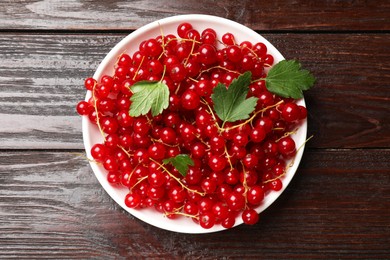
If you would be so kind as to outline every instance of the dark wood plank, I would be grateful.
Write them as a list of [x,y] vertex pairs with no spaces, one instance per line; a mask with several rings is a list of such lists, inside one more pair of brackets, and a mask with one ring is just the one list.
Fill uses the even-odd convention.
[[263,257],[268,259],[311,258],[335,259],[346,258],[362,259],[387,257],[390,253],[390,230],[389,225],[390,209],[390,150],[318,150],[308,149],[305,154],[298,172],[290,185],[278,200],[261,215],[261,221],[255,226],[240,226],[228,231],[203,235],[188,235],[169,232],[152,227],[136,219],[117,206],[99,185],[85,160],[72,153],[62,152],[0,152],[0,258],[57,258],[98,258],[103,259],[125,257],[132,258],[136,257],[181,259],[185,258],[206,259],[226,258],[243,259]]
[[386,30],[390,29],[389,21],[390,6],[388,1],[312,1],[308,0],[290,1],[274,1],[246,0],[238,2],[229,0],[215,1],[210,2],[205,0],[175,1],[164,0],[160,1],[149,0],[139,1],[90,1],[42,0],[14,1],[7,0],[0,7],[0,29],[13,30],[20,29],[24,30],[28,29],[101,30],[125,30],[134,29],[158,19],[181,14],[209,14],[224,17],[246,25],[257,30]]
[[[0,148],[10,148],[35,149],[50,148],[59,149],[64,148],[77,149],[82,148],[81,120],[75,113],[75,104],[84,97],[83,79],[92,75],[95,69],[108,51],[126,35],[124,34],[65,34],[61,35],[47,34],[25,34],[3,33],[0,37],[0,115],[2,122],[0,126]],[[390,34],[290,34],[264,34],[288,59],[299,59],[305,67],[312,71],[317,78],[316,86],[306,94],[309,111],[309,132],[315,136],[308,146],[320,148],[339,148],[390,147],[390,123],[388,119],[390,98],[389,86],[390,78],[390,54],[387,49],[390,44]]]

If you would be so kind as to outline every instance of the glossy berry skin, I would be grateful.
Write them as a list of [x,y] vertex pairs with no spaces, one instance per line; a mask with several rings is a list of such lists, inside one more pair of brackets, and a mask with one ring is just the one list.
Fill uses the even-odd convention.
[[255,167],[256,165],[257,167],[258,161],[259,163],[257,156],[256,156],[253,154],[247,154],[243,159],[242,161],[245,166],[247,169],[251,169]]
[[152,39],[147,40],[145,43],[145,54],[152,57],[157,57],[161,54],[162,50],[163,50],[161,45],[157,41],[157,40],[152,38]]
[[233,227],[235,223],[235,218],[236,218],[234,214],[230,214],[229,216],[222,220],[221,224],[224,228],[228,229]]
[[185,38],[187,31],[188,31],[193,28],[191,24],[186,22],[182,23],[177,27],[177,32],[179,37],[184,38]]
[[234,45],[235,43],[235,38],[233,34],[231,33],[225,33],[222,37],[222,42],[227,45]]
[[151,128],[151,127],[147,119],[143,117],[139,117],[135,119],[134,120],[133,125],[133,129],[134,133],[135,133],[139,134],[143,136],[148,134]]
[[204,212],[199,215],[199,222],[200,226],[206,229],[208,229],[212,228],[215,224],[215,217],[213,213],[211,212]]
[[278,150],[282,155],[288,155],[294,153],[296,149],[295,143],[293,139],[289,136],[288,136],[280,139],[277,144]]
[[92,146],[91,150],[91,154],[93,158],[97,161],[102,161],[105,157],[107,153],[107,151],[106,147],[102,144],[96,144]]
[[159,135],[163,143],[170,144],[171,144],[175,143],[176,139],[176,131],[172,128],[168,127],[164,127],[166,128],[162,128],[159,132]]
[[151,186],[155,187],[159,187],[165,184],[166,179],[164,173],[161,171],[156,169],[156,170],[149,171],[148,177],[148,181]]
[[204,44],[200,46],[198,50],[199,52],[199,56],[200,62],[206,65],[210,65],[215,63],[217,60],[217,53],[215,49],[212,45],[208,44]]
[[88,78],[86,78],[84,84],[85,88],[90,91],[93,90],[93,89],[97,83],[98,82],[94,79],[90,77]]
[[248,202],[252,205],[257,206],[261,204],[263,200],[265,195],[263,190],[260,185],[255,185],[251,187],[250,187],[247,194],[247,198]]
[[228,47],[227,48],[227,58],[231,61],[235,63],[240,61],[242,59],[242,55],[241,48],[236,45],[232,45]]
[[225,158],[221,156],[216,155],[212,155],[209,159],[208,164],[212,170],[218,172],[223,170],[226,166],[227,162],[226,158]]
[[192,110],[198,107],[200,103],[200,98],[198,94],[195,91],[191,90],[187,90],[187,91],[183,93],[181,100],[181,106],[186,109],[188,110]]
[[257,212],[254,209],[250,208],[249,209],[245,209],[242,214],[242,218],[244,223],[248,225],[252,225],[256,224],[259,220],[259,216]]
[[153,143],[148,149],[148,153],[150,157],[156,160],[161,160],[165,158],[166,149],[164,145],[160,143]]
[[217,219],[221,220],[226,219],[229,215],[229,209],[227,205],[225,203],[221,202],[218,202],[214,204],[212,208],[212,212]]
[[169,68],[168,72],[173,82],[180,82],[186,78],[187,73],[186,69],[183,64],[179,63],[178,63],[169,67]]
[[297,121],[300,117],[300,108],[294,103],[288,103],[283,106],[282,112],[281,114],[283,119],[287,122],[292,122]]
[[77,104],[76,109],[78,114],[81,115],[88,115],[93,109],[93,108],[88,102],[84,101],[81,101]]
[[139,206],[141,201],[141,198],[139,194],[135,193],[130,193],[126,195],[125,200],[125,205],[130,208],[135,208]]
[[134,119],[129,115],[128,111],[124,110],[121,110],[116,114],[116,118],[119,125],[123,127],[129,127],[133,125],[133,123]]
[[282,189],[283,185],[280,179],[276,179],[268,183],[268,187],[272,190],[276,191],[280,191]]
[[227,204],[232,211],[238,211],[242,210],[245,206],[245,199],[243,195],[239,193],[234,191],[228,196],[226,200]]

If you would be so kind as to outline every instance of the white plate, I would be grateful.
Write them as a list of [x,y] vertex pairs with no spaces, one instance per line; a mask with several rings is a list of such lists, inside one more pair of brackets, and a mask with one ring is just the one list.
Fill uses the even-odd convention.
[[[104,74],[113,75],[113,68],[117,58],[120,54],[125,52],[131,54],[138,50],[139,45],[143,40],[161,35],[161,29],[165,35],[170,34],[177,34],[176,27],[183,22],[189,22],[200,32],[207,28],[213,28],[217,33],[219,39],[224,33],[229,32],[233,34],[237,42],[248,41],[253,43],[262,42],[267,46],[268,52],[274,56],[275,64],[284,59],[280,52],[270,43],[263,37],[251,29],[233,21],[214,16],[193,14],[194,15],[183,15],[170,17],[153,22],[138,29],[126,37],[115,46],[107,55],[103,60],[97,69],[93,77],[98,81]],[[91,166],[98,180],[109,195],[124,209],[137,218],[154,226],[167,230],[183,233],[209,233],[224,230],[221,225],[216,225],[210,229],[204,229],[197,224],[193,222],[190,218],[182,217],[172,220],[165,217],[160,213],[152,209],[132,209],[125,206],[124,201],[125,196],[128,192],[128,189],[115,187],[109,184],[106,178],[107,173],[105,169],[92,161]],[[263,211],[277,199],[288,185],[293,177],[297,169],[303,153],[307,130],[307,123],[305,119],[296,133],[292,136],[296,143],[297,147],[302,146],[298,151],[295,158],[294,163],[288,170],[285,176],[281,179],[283,183],[283,189],[277,192],[272,191],[265,197],[263,203],[256,209],[259,213]],[[95,143],[102,143],[103,139],[96,126],[92,125],[87,117],[83,117],[82,126],[84,143],[87,155],[91,159],[90,150]],[[235,226],[239,225],[243,223],[241,217],[237,217]],[[306,106],[303,99],[296,102],[300,105]],[[87,91],[86,100],[91,97],[91,93]]]

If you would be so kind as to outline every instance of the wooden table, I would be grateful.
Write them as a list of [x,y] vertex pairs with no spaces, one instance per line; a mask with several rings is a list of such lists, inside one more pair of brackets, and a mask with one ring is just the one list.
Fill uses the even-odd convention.
[[[82,1],[40,0],[12,1],[2,0],[0,9],[0,258],[52,258],[56,259],[73,258],[162,258],[171,259],[326,258],[390,258],[390,80],[390,6],[388,1],[263,1],[257,0],[223,1]],[[298,59],[317,76],[316,86],[305,95],[309,112],[309,135],[315,136],[308,144],[297,174],[290,185],[278,200],[261,215],[261,221],[255,226],[242,225],[231,230],[205,235],[187,235],[161,230],[137,220],[122,209],[106,194],[96,179],[87,161],[76,154],[83,152],[81,119],[75,112],[75,104],[84,97],[83,80],[92,74],[106,53],[120,40],[135,29],[154,20],[174,15],[190,13],[211,14],[231,19],[253,28],[267,38],[289,59]]]

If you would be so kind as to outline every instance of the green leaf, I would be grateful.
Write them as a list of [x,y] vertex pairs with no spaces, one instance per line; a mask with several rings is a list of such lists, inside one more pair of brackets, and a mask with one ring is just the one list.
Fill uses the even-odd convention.
[[141,115],[145,115],[151,111],[153,117],[162,113],[162,111],[168,107],[169,103],[169,90],[166,84],[162,82],[150,81],[141,81],[136,83],[130,88],[133,94],[130,99],[132,103],[131,104],[129,112],[130,116],[137,117]]
[[214,104],[214,109],[219,118],[225,122],[235,122],[235,121],[249,118],[250,113],[252,113],[256,106],[258,98],[252,97],[246,98],[249,90],[249,86],[251,81],[251,72],[248,71],[238,77],[239,78],[234,79],[228,88],[224,85],[220,83],[213,89],[212,99]]
[[179,154],[177,156],[162,160],[164,164],[168,164],[171,163],[180,173],[182,175],[185,177],[187,173],[189,166],[194,166],[194,161],[186,154]]
[[295,60],[283,60],[278,63],[272,67],[269,71],[267,76],[265,79],[267,89],[271,92],[282,97],[298,99],[303,97],[303,91],[308,89],[314,85],[315,81],[315,77],[307,70],[301,68],[301,64]]

